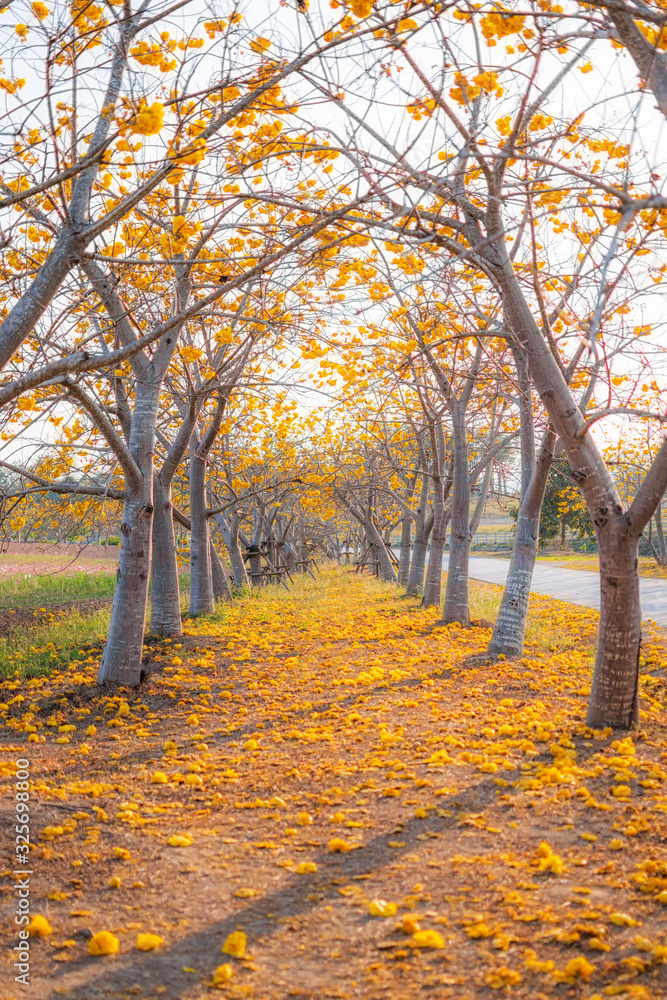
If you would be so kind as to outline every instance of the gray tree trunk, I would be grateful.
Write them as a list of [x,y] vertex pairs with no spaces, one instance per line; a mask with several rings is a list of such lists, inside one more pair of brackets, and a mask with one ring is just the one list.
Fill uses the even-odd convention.
[[212,581],[215,600],[220,600],[229,603],[233,603],[233,598],[226,571],[222,563],[212,540],[210,542],[210,554],[212,573]]
[[452,515],[451,519],[449,563],[442,619],[443,623],[458,622],[466,625],[470,623],[469,591],[469,559],[471,538],[470,531],[470,479],[468,467],[468,448],[464,409],[458,405],[453,405],[451,412],[453,457]]
[[557,363],[545,344],[504,247],[499,241],[494,251],[504,262],[494,272],[502,290],[505,321],[527,352],[534,385],[546,406],[555,429],[565,448],[574,478],[582,490],[596,530],[600,555],[601,610],[597,656],[587,718],[591,727],[630,727],[638,719],[638,670],[641,628],[637,547],[645,525],[653,514],[667,486],[667,443],[663,442],[628,511],[624,511],[611,475],[594,441],[584,425],[584,419],[570,392]]
[[366,527],[367,535],[376,554],[379,567],[379,573],[385,582],[397,582],[396,573],[387,547],[385,544],[381,534],[375,525],[371,515],[367,519]]
[[192,615],[210,614],[214,609],[214,599],[211,566],[210,545],[208,522],[206,511],[206,459],[199,457],[193,449],[189,464],[189,490],[191,529],[190,542],[190,567],[191,573],[189,610]]
[[553,457],[555,436],[550,429],[544,439],[517,517],[510,568],[503,593],[500,607],[487,652],[492,656],[503,655],[511,659],[522,656],[532,577],[539,544],[540,514]]
[[253,587],[263,586],[266,580],[262,572],[262,564],[260,552],[260,545],[264,523],[262,514],[256,502],[254,511],[253,530],[251,541],[247,549],[249,570],[248,574]]
[[159,398],[159,386],[138,383],[129,442],[129,450],[142,474],[141,489],[130,491],[123,510],[118,569],[110,625],[98,675],[98,683],[111,681],[131,686],[139,684],[142,677],[142,659],[152,547],[153,497],[153,450]]
[[662,501],[658,506],[654,516],[656,529],[657,543],[654,548],[657,554],[657,559],[658,565],[663,566],[667,565],[667,545],[664,532],[662,518]]
[[427,515],[428,498],[430,490],[430,480],[424,472],[422,479],[415,529],[415,539],[412,551],[412,557],[409,576],[406,588],[406,596],[418,596],[423,593],[424,585],[424,575],[428,543],[434,522],[433,514]]
[[482,482],[479,495],[474,508],[470,523],[470,533],[471,541],[473,540],[479,528],[484,512],[488,498],[493,470],[493,462],[489,460]]
[[234,580],[234,585],[238,588],[248,588],[250,584],[239,542],[240,519],[237,511],[232,511],[228,518],[220,514],[213,516],[220,530],[230,558],[231,567]]
[[422,606],[440,606],[442,598],[442,568],[447,535],[447,529],[450,518],[450,511],[445,509],[444,500],[441,505],[441,509],[434,513],[433,520],[433,527],[427,572],[422,601]]
[[369,491],[368,502],[364,510],[351,501],[343,494],[337,494],[338,498],[342,504],[356,519],[363,526],[365,533],[365,541],[376,555],[379,574],[385,582],[397,582],[396,573],[387,547],[380,532],[374,522],[372,505],[373,499],[372,487]]
[[419,596],[423,593],[426,558],[429,540],[434,522],[433,514],[431,513],[416,534],[412,552],[412,558],[409,581],[406,590],[406,596]]
[[412,524],[412,518],[408,515],[403,515],[401,522],[401,535],[399,555],[398,583],[403,586],[407,585],[410,569],[411,544]]
[[627,531],[619,531],[605,538],[604,547],[600,551],[601,604],[598,648],[587,718],[588,725],[599,729],[609,725],[626,727],[639,722],[638,694],[639,660],[641,637],[641,610],[638,567],[638,538]]
[[422,606],[439,606],[441,601],[442,581],[442,566],[450,514],[445,505],[452,484],[451,475],[445,481],[445,456],[446,446],[442,418],[434,425],[430,425],[433,461],[433,526],[426,579],[422,601]]
[[154,635],[174,637],[182,634],[182,629],[177,552],[172,511],[171,485],[165,487],[156,473],[154,480],[154,510],[151,577],[151,605],[150,632]]
[[[156,635],[173,636],[182,634],[178,557],[174,523],[174,510],[172,500],[172,485],[173,477],[185,454],[193,431],[199,407],[196,398],[192,395],[183,416],[183,421],[167,454],[159,473],[154,474],[155,511],[153,527],[153,546],[151,612],[151,632]],[[192,527],[188,521],[188,530]]]

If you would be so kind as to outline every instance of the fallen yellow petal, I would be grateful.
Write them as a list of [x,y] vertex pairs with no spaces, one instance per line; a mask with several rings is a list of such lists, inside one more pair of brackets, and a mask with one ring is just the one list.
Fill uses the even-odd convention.
[[445,946],[444,938],[435,930],[421,930],[415,932],[412,939],[415,946],[420,948],[443,949]]
[[190,846],[193,842],[191,838],[187,836],[183,835],[177,835],[175,834],[170,837],[167,842],[169,846],[176,847],[185,847]]
[[109,931],[102,931],[95,934],[89,941],[89,954],[93,956],[102,956],[116,954],[119,949],[119,939]]
[[34,915],[27,927],[28,932],[30,936],[47,936],[51,934],[52,930],[51,926],[46,918],[40,915]]
[[247,935],[243,932],[237,930],[229,934],[224,943],[221,950],[222,954],[228,954],[236,958],[243,958],[246,949]]
[[158,935],[151,933],[141,933],[137,935],[136,944],[137,949],[144,951],[148,951],[153,950],[163,943],[163,938]]

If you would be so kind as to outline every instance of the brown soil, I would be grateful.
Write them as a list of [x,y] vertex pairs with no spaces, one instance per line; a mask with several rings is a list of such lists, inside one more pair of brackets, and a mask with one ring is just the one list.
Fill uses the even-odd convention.
[[[5,704],[23,693],[27,702],[8,705],[1,739],[5,875],[1,927],[8,950],[15,943],[13,764],[25,754],[31,761],[32,911],[48,918],[53,934],[32,938],[30,991],[12,984],[10,950],[5,951],[5,1000],[125,1000],[203,1000],[207,998],[398,1000],[423,996],[446,1000],[488,1000],[500,996],[534,1000],[617,996],[660,1000],[667,995],[667,968],[658,951],[667,944],[667,910],[658,897],[666,881],[664,681],[653,679],[642,695],[643,730],[618,747],[625,734],[592,733],[582,724],[596,622],[594,613],[551,601],[533,601],[533,613],[558,617],[564,642],[554,654],[530,648],[521,662],[463,667],[488,642],[488,629],[431,629],[437,615],[361,579],[342,574],[322,583],[322,602],[299,605],[299,595],[246,599],[219,621],[189,623],[182,644],[151,644],[155,672],[139,691],[100,691],[93,686],[99,649],[64,673],[2,691]],[[99,959],[88,954],[90,936],[104,929],[119,938],[120,953]],[[22,722],[28,701],[47,741],[27,744]],[[220,953],[229,933],[247,933],[247,953],[239,959]],[[440,935],[443,947],[419,947],[408,922]],[[137,933],[155,932],[165,940],[156,952],[136,950]],[[562,870],[539,870],[541,841],[562,861]],[[378,898],[397,904],[394,917],[371,917],[368,904]],[[225,962],[233,968],[230,982],[215,987],[212,973]],[[653,670],[665,662],[665,650],[653,642],[649,653]],[[59,744],[52,723],[77,726]],[[619,772],[628,794],[612,795]],[[173,835],[188,837],[189,846],[170,846]],[[316,870],[300,873],[301,862],[313,863]]]

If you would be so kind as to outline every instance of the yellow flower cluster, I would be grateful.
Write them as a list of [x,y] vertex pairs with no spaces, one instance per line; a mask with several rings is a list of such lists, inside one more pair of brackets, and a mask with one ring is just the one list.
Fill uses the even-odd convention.
[[155,102],[149,107],[143,104],[140,108],[132,125],[132,131],[137,134],[147,135],[154,135],[160,132],[164,123],[164,106],[159,102]]

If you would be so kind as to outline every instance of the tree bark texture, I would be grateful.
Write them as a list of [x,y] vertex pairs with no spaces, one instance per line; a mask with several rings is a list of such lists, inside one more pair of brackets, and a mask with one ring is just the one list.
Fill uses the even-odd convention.
[[220,530],[229,555],[235,588],[246,588],[250,585],[239,541],[240,519],[237,511],[232,511],[228,518],[220,514],[213,516]]
[[534,567],[539,545],[540,514],[553,457],[555,437],[552,431],[547,431],[519,510],[515,530],[510,566],[498,614],[487,651],[492,656],[503,655],[510,659],[522,656],[530,592]]
[[128,490],[128,498],[124,504],[118,569],[110,625],[98,675],[98,683],[109,681],[135,686],[141,681],[142,657],[152,548],[153,494],[153,449],[159,397],[159,385],[138,384],[130,434],[129,450],[141,473],[141,484],[138,490]]
[[415,539],[412,551],[412,558],[406,592],[406,596],[419,596],[423,593],[424,585],[424,576],[428,543],[434,522],[433,514],[427,515],[428,500],[430,489],[430,481],[427,475],[423,473],[415,527]]
[[452,440],[453,453],[452,457],[453,475],[449,562],[442,618],[443,623],[458,622],[465,625],[470,623],[469,590],[470,518],[470,480],[468,466],[468,447],[465,420],[465,411],[460,405],[454,405],[451,410]]
[[600,636],[587,717],[587,725],[599,729],[609,726],[621,726],[625,728],[639,721],[638,695],[639,660],[641,639],[641,611],[638,566],[638,539],[627,533],[619,533],[605,545],[605,551],[600,553],[601,604],[600,613]]
[[654,517],[655,523],[657,542],[654,546],[657,556],[658,565],[663,566],[667,565],[667,545],[664,532],[662,518],[662,502],[657,507]]
[[226,570],[222,563],[212,540],[210,542],[210,553],[214,599],[223,601],[227,603],[233,603],[233,598]]
[[157,473],[154,479],[154,509],[151,578],[151,603],[150,632],[154,635],[173,637],[182,635],[182,628],[177,551],[173,520],[171,494],[171,485],[165,487]]
[[412,529],[412,519],[409,515],[404,514],[401,520],[401,536],[399,554],[398,583],[403,586],[406,586],[409,578],[410,568],[411,545]]
[[539,330],[503,246],[498,253],[504,256],[502,267],[494,272],[502,290],[505,321],[527,352],[533,381],[567,454],[573,477],[581,488],[596,529],[600,558],[601,611],[597,656],[587,720],[594,727],[630,727],[637,719],[638,670],[641,628],[637,548],[645,525],[653,514],[667,486],[667,445],[663,443],[628,511],[624,511],[608,468],[584,424],[584,419],[570,392],[562,373]]
[[213,612],[215,604],[213,591],[208,520],[206,512],[206,459],[199,457],[193,448],[189,464],[189,492],[191,525],[190,546],[190,567],[191,573],[189,610],[192,615],[208,614]]
[[440,606],[442,598],[442,568],[447,536],[447,529],[450,518],[450,511],[446,509],[443,502],[439,511],[433,513],[433,526],[426,579],[422,601],[422,606]]

